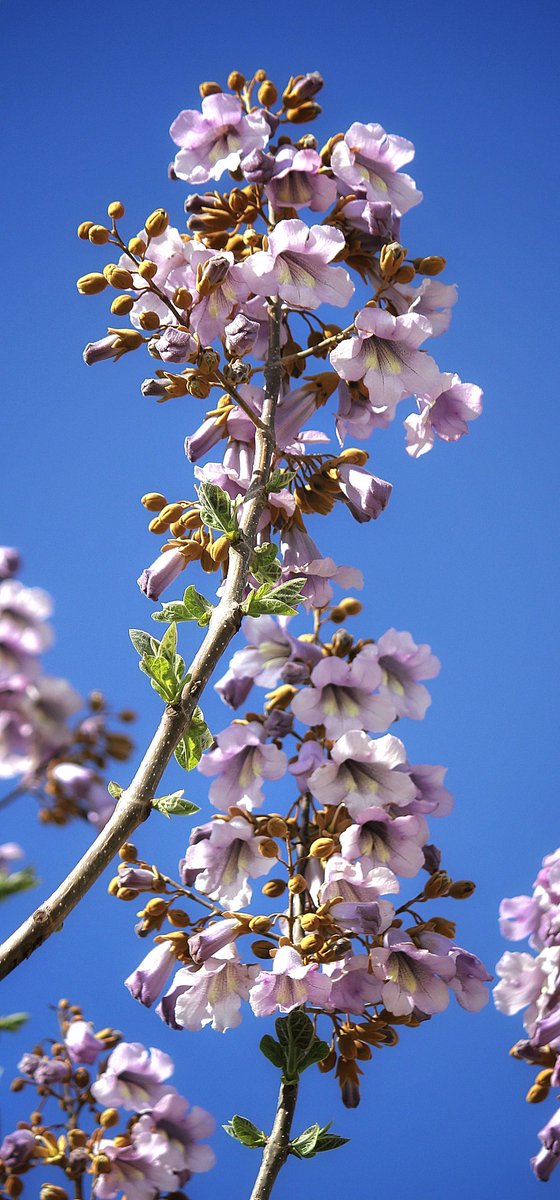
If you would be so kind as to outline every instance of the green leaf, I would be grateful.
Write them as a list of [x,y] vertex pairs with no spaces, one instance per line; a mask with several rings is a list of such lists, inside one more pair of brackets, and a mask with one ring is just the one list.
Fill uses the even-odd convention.
[[124,792],[124,788],[114,781],[110,781],[107,789],[112,798],[118,801]]
[[318,1139],[321,1132],[320,1126],[316,1123],[305,1130],[290,1143],[290,1149],[297,1157],[302,1158],[313,1157],[315,1152]]
[[0,1031],[13,1032],[18,1032],[26,1023],[29,1019],[30,1014],[22,1012],[17,1012],[6,1016],[0,1016]]
[[152,614],[152,619],[165,622],[194,621],[201,627],[208,625],[213,611],[213,607],[202,594],[197,591],[191,584],[185,591],[182,601],[173,601],[163,605],[161,611]]
[[180,766],[187,771],[194,769],[200,760],[204,750],[208,749],[213,745],[214,739],[206,723],[201,709],[197,707],[194,712],[188,731],[180,741],[175,751],[175,757]]
[[129,634],[132,644],[142,658],[146,654],[156,654],[159,646],[159,640],[153,637],[149,634],[139,629],[129,629]]
[[157,797],[152,800],[152,807],[169,819],[173,816],[183,816],[192,815],[200,810],[199,806],[189,801],[184,798],[184,789],[161,797]]
[[303,601],[302,590],[307,580],[302,577],[298,577],[273,588],[268,584],[264,584],[256,591],[251,591],[243,606],[243,610],[247,615],[256,616],[265,614],[288,615],[296,615],[297,605]]
[[313,1065],[324,1060],[330,1052],[330,1046],[325,1042],[315,1038],[305,1058],[300,1064],[299,1069],[301,1073]]
[[174,667],[168,659],[160,656],[144,655],[139,664],[141,670],[148,675],[154,688],[163,700],[167,702],[173,702],[176,697],[181,686],[181,682],[177,677]]
[[201,483],[197,491],[200,503],[200,514],[202,522],[208,527],[216,530],[229,537],[234,537],[239,531],[237,516],[231,500],[225,491],[217,485],[209,482]]
[[30,889],[37,885],[37,879],[31,866],[10,874],[0,873],[0,901],[19,893]]
[[229,1123],[222,1126],[228,1135],[237,1140],[242,1144],[251,1148],[254,1148],[266,1145],[267,1141],[266,1134],[245,1117],[234,1115]]
[[308,1055],[315,1040],[315,1036],[313,1024],[309,1017],[300,1009],[294,1009],[284,1018],[278,1018],[275,1023],[276,1032],[282,1049],[284,1078],[289,1082],[297,1080],[302,1070],[306,1068]]
[[264,1056],[278,1069],[283,1070],[284,1066],[284,1056],[281,1045],[270,1035],[267,1034],[262,1037],[259,1044],[260,1049]]
[[322,1131],[320,1134],[316,1144],[315,1153],[324,1152],[338,1148],[349,1143],[349,1139]]
[[166,659],[172,665],[174,665],[177,649],[177,625],[173,621],[165,632],[159,646],[158,652],[158,656]]
[[290,482],[295,478],[297,471],[293,470],[276,468],[272,471],[265,489],[269,493],[280,491],[287,487]]
[[278,548],[274,544],[267,542],[255,549],[251,562],[250,570],[255,577],[262,583],[274,583],[280,578],[281,572],[281,564],[278,558]]

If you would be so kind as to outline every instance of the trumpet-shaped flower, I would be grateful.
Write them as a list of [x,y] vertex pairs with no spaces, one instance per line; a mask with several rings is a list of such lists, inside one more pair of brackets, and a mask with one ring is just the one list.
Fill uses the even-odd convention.
[[298,219],[279,221],[269,237],[267,251],[260,251],[245,259],[242,265],[244,278],[251,291],[260,296],[278,295],[291,306],[314,309],[324,303],[344,308],[354,294],[354,286],[345,268],[329,265],[344,247],[344,236],[340,231],[328,226],[308,226]]

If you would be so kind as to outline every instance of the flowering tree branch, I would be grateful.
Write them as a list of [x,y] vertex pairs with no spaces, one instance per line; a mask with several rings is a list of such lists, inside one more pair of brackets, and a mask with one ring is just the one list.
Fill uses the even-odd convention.
[[269,350],[265,373],[265,395],[262,412],[262,428],[256,430],[256,452],[251,484],[252,497],[246,505],[240,525],[241,539],[232,548],[223,595],[213,614],[207,634],[190,668],[190,678],[183,691],[179,704],[167,705],[155,734],[130,785],[122,795],[112,816],[96,840],[60,885],[0,947],[0,978],[4,978],[49,938],[86,894],[134,831],[150,815],[152,799],[163,774],[181,738],[188,728],[202,693],[232,638],[240,627],[242,616],[241,607],[248,569],[255,545],[259,520],[265,503],[266,489],[275,443],[274,420],[280,385],[280,308],[277,300],[269,305]]

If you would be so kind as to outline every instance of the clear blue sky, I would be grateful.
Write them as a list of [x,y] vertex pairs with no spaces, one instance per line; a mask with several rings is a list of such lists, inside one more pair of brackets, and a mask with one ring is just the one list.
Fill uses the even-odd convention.
[[[149,211],[163,203],[180,224],[184,189],[165,178],[172,147],[166,130],[180,108],[198,106],[197,81],[263,66],[280,85],[289,73],[317,69],[324,74],[324,134],[370,119],[416,142],[414,174],[426,200],[406,220],[407,241],[417,254],[443,253],[448,261],[447,281],[460,283],[460,298],[449,334],[432,348],[441,367],[485,388],[485,413],[459,445],[437,448],[418,463],[405,457],[401,421],[371,444],[373,469],[396,485],[389,509],[374,527],[354,525],[344,514],[330,523],[328,538],[335,558],[365,567],[364,633],[379,634],[392,624],[432,644],[444,665],[427,718],[405,730],[411,760],[447,763],[457,810],[434,829],[451,874],[479,881],[474,899],[456,907],[461,939],[492,967],[503,949],[496,922],[499,899],[529,889],[543,854],[557,846],[558,642],[556,304],[554,296],[558,183],[556,3],[419,3],[343,5],[308,0],[300,5],[203,5],[96,0],[96,5],[0,2],[4,92],[2,288],[4,421],[0,540],[23,549],[26,583],[44,585],[55,597],[57,640],[47,665],[85,691],[100,686],[115,703],[140,708],[139,744],[145,743],[157,719],[157,703],[138,672],[125,630],[150,619],[134,580],[156,551],[137,498],[148,489],[182,495],[190,478],[181,443],[203,410],[194,400],[157,406],[138,392],[148,364],[139,357],[88,369],[81,362],[82,345],[105,332],[106,304],[77,296],[75,278],[106,260],[74,236],[80,219],[103,219],[108,200],[124,200],[133,234]],[[289,1165],[277,1188],[277,1200],[300,1200],[315,1190],[330,1199],[351,1187],[366,1197],[530,1200],[537,1187],[527,1165],[546,1106],[530,1109],[522,1099],[532,1074],[506,1056],[521,1027],[488,1008],[472,1017],[452,1004],[448,1011],[373,1059],[358,1112],[343,1111],[332,1078],[306,1077],[297,1127],[327,1119],[353,1142],[335,1157]],[[109,899],[100,884],[59,935],[4,985],[0,1008],[31,1010],[30,1043],[48,1030],[48,1004],[63,994],[82,1004],[97,1025],[115,1024],[132,1040],[158,1044],[178,1059],[177,1084],[190,1098],[215,1112],[221,1124],[237,1110],[267,1127],[273,1110],[277,1078],[254,1048],[265,1027],[248,1013],[237,1033],[175,1034],[129,998],[121,983],[146,948],[132,935],[133,907]],[[32,803],[3,814],[2,837],[22,840],[49,890],[88,842],[86,828],[51,831],[36,828]],[[218,1171],[190,1187],[193,1196],[245,1197],[257,1166],[256,1155],[224,1137],[217,1137]],[[137,839],[143,854],[171,870],[183,852],[186,824],[153,820]],[[4,1083],[24,1043],[3,1037],[3,1130],[24,1114]],[[27,912],[31,899],[23,896],[2,907],[1,924],[6,928]],[[215,730],[227,723],[227,711],[214,698],[204,704]],[[205,781],[198,777],[187,785],[192,799],[204,798]]]

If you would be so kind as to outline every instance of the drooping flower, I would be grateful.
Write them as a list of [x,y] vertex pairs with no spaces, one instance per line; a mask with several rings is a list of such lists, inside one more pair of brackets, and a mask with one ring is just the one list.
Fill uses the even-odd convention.
[[362,810],[356,817],[357,824],[350,825],[340,836],[341,852],[350,862],[360,858],[366,866],[387,866],[393,871],[406,878],[414,877],[424,865],[425,859],[424,850],[428,835],[428,826],[420,814],[395,815],[378,806]]
[[537,1178],[541,1181],[548,1181],[553,1171],[560,1161],[560,1109],[558,1109],[537,1135],[543,1146],[536,1156],[531,1159],[531,1166]]
[[259,251],[244,260],[242,267],[246,283],[256,295],[265,296],[276,294],[292,306],[315,309],[324,303],[344,308],[354,294],[354,286],[345,268],[329,266],[344,246],[344,237],[340,231],[328,226],[308,226],[298,219],[279,221],[270,234],[267,251]]
[[90,1024],[82,1019],[71,1022],[64,1038],[64,1043],[72,1062],[91,1064],[95,1062],[100,1054],[104,1052],[106,1048],[104,1042],[93,1034]]
[[417,395],[428,399],[439,393],[441,377],[434,359],[418,348],[432,332],[429,321],[424,317],[411,313],[396,317],[381,308],[364,308],[355,317],[357,336],[343,340],[330,352],[330,361],[341,378],[347,381],[363,381],[369,395],[370,402],[375,410],[388,410],[392,418],[397,403],[406,396]]
[[346,903],[378,903],[380,915],[380,927],[387,930],[394,916],[394,909],[391,903],[380,899],[383,894],[393,894],[399,892],[399,883],[393,872],[386,867],[370,868],[362,862],[351,863],[338,854],[333,854],[324,865],[324,878],[318,888],[312,883],[310,889],[313,896],[322,904],[340,897]]
[[256,618],[246,617],[243,623],[243,632],[249,644],[234,653],[225,676],[214,686],[224,700],[234,708],[243,703],[253,683],[265,688],[274,688],[283,676],[286,666],[291,663],[297,663],[307,667],[303,674],[307,676],[309,665],[315,664],[321,656],[321,649],[312,643],[301,641],[289,634],[286,625],[267,615]]
[[173,1071],[173,1063],[170,1057],[159,1049],[152,1047],[149,1052],[142,1044],[121,1042],[115,1048],[109,1057],[105,1071],[91,1087],[92,1094],[104,1107],[119,1106],[129,1111],[140,1111],[154,1105],[164,1094],[176,1090],[166,1082]]
[[197,334],[202,344],[209,344],[215,339],[222,336],[239,303],[247,298],[249,290],[243,276],[241,264],[236,264],[233,253],[225,251],[215,251],[198,244],[193,253],[192,264],[197,271],[195,296],[190,319],[191,327]]
[[376,1004],[381,1002],[381,983],[372,973],[369,967],[368,954],[353,954],[324,967],[325,973],[330,977],[331,987],[328,1007],[358,1014],[363,1014],[366,1004]]
[[355,568],[344,566],[338,566],[330,556],[322,556],[319,549],[307,532],[296,524],[284,526],[281,536],[281,549],[283,561],[282,578],[286,580],[296,577],[304,577],[306,581],[302,590],[306,606],[324,607],[332,598],[333,592],[330,580],[345,588],[360,588],[364,582],[361,572]]
[[95,1200],[113,1200],[117,1195],[126,1194],[127,1200],[152,1200],[163,1192],[176,1190],[178,1183],[178,1175],[169,1162],[169,1147],[166,1138],[157,1132],[147,1136],[144,1129],[140,1129],[137,1141],[136,1126],[131,1130],[131,1143],[102,1138],[98,1145],[98,1152],[106,1157],[110,1164],[109,1170],[97,1176],[95,1184]]
[[33,1157],[35,1145],[35,1136],[30,1129],[18,1129],[13,1132],[7,1134],[0,1145],[0,1159],[5,1169],[9,1174],[22,1171]]
[[361,651],[350,664],[335,656],[325,657],[313,670],[311,676],[312,686],[301,690],[292,700],[292,709],[298,719],[308,726],[324,725],[328,738],[336,738],[352,730],[361,728],[375,732],[384,732],[395,716],[395,706],[392,699],[385,695],[373,694],[383,679],[376,657]]
[[408,807],[409,812],[420,813],[440,817],[447,816],[452,810],[454,801],[452,793],[442,785],[448,768],[438,765],[416,764],[407,768],[417,789],[417,797]]
[[239,922],[236,918],[225,918],[211,923],[202,931],[194,934],[189,939],[189,949],[193,962],[199,965],[212,958],[221,950],[232,943],[239,934],[241,928]]
[[343,463],[337,469],[340,487],[352,516],[360,523],[366,522],[372,519],[377,519],[387,506],[392,492],[392,484],[373,475],[359,466]]
[[147,1007],[151,1006],[163,990],[176,964],[176,958],[168,942],[163,942],[154,946],[137,967],[125,981],[125,985],[133,998]]
[[458,946],[452,944],[444,937],[436,933],[424,932],[418,937],[419,945],[435,954],[448,955],[455,967],[455,974],[449,981],[449,987],[461,1007],[470,1012],[480,1011],[488,1002],[489,994],[486,984],[494,979],[478,957]]
[[330,991],[330,979],[320,971],[317,963],[304,964],[299,953],[291,946],[281,946],[276,953],[272,965],[272,971],[260,971],[250,991],[249,1000],[255,1016],[270,1016],[276,1012],[289,1012],[307,1002],[325,1007]]
[[260,722],[253,721],[245,723],[235,722],[216,736],[217,748],[205,754],[198,765],[199,771],[206,776],[218,776],[209,788],[209,797],[212,804],[225,811],[232,805],[240,803],[250,809],[261,804],[263,800],[262,784],[264,779],[278,780],[286,773],[287,761],[285,753],[272,744],[265,744],[265,732]]
[[454,442],[469,432],[467,423],[477,418],[482,412],[482,390],[475,385],[461,382],[457,375],[445,374],[441,376],[441,390],[433,399],[418,399],[419,412],[412,414],[405,419],[407,453],[413,457],[420,457],[433,447],[435,436],[446,442]]
[[448,982],[454,977],[456,968],[449,955],[436,954],[424,949],[420,949],[400,930],[393,930],[386,934],[384,947],[374,948],[370,953],[370,962],[373,973],[382,983],[382,999],[387,1010],[398,1016],[410,1014],[415,1008],[428,1015],[443,1011],[447,1007],[449,1000]]
[[409,803],[416,795],[416,788],[409,775],[395,768],[406,764],[406,751],[402,741],[391,735],[376,739],[369,738],[362,730],[355,728],[339,738],[330,749],[330,760],[319,766],[309,779],[309,787],[313,795],[324,805],[345,804],[354,820],[373,805],[401,805]]
[[151,1134],[155,1132],[167,1141],[167,1162],[178,1174],[180,1187],[186,1182],[192,1173],[206,1172],[215,1165],[215,1154],[209,1145],[201,1144],[201,1140],[210,1136],[215,1132],[215,1119],[207,1112],[198,1106],[190,1107],[186,1098],[178,1094],[167,1094],[159,1100],[149,1113],[142,1116],[135,1126],[135,1144],[141,1152],[144,1146],[149,1147]]
[[237,1027],[241,1021],[241,1001],[248,999],[250,987],[258,973],[257,966],[247,966],[241,963],[230,947],[226,947],[219,955],[208,960],[197,970],[186,967],[177,972],[170,990],[163,998],[157,1011],[166,1023],[177,1029],[199,1030],[210,1023],[214,1029],[224,1032],[228,1029]]
[[292,145],[285,145],[280,147],[273,161],[272,174],[265,184],[267,196],[275,209],[286,208],[298,209],[307,207],[314,211],[321,211],[330,207],[336,199],[337,189],[335,181],[327,175],[321,172],[322,160],[315,149],[298,149]]
[[184,865],[187,870],[194,872],[193,883],[200,892],[235,910],[243,909],[251,900],[253,892],[248,880],[259,878],[268,873],[274,861],[260,854],[259,849],[263,839],[254,835],[252,824],[239,815],[228,821],[212,821],[205,827],[209,835],[199,839],[195,837],[186,851]]
[[241,159],[254,149],[262,149],[269,139],[270,131],[264,112],[258,110],[245,116],[239,98],[221,93],[207,96],[202,100],[202,114],[196,110],[183,110],[171,125],[170,134],[173,140],[180,148],[174,159],[173,169],[176,176],[196,185],[219,179],[225,171],[236,171]]
[[365,124],[354,122],[341,140],[335,145],[331,157],[331,168],[336,178],[352,191],[372,202],[389,201],[395,214],[402,215],[422,200],[422,193],[418,191],[411,177],[399,172],[400,168],[412,160],[414,156],[414,145],[398,135],[387,134],[380,124],[373,123]]
[[139,587],[149,599],[157,602],[165,589],[170,586],[185,567],[185,558],[178,550],[169,549],[160,554],[151,566],[143,571],[138,581]]
[[535,1019],[534,1003],[537,999],[545,982],[546,977],[542,962],[527,953],[506,951],[502,956],[496,966],[497,973],[500,977],[500,981],[493,990],[494,1003],[498,1010],[510,1016],[528,1005],[533,1007],[528,1019]]
[[432,701],[427,689],[417,680],[434,678],[441,669],[440,661],[432,654],[429,644],[416,644],[409,633],[391,628],[379,638],[376,648],[379,666],[383,673],[383,679],[380,689],[381,693],[391,698],[399,717],[407,717],[418,720],[423,718],[427,708]]

